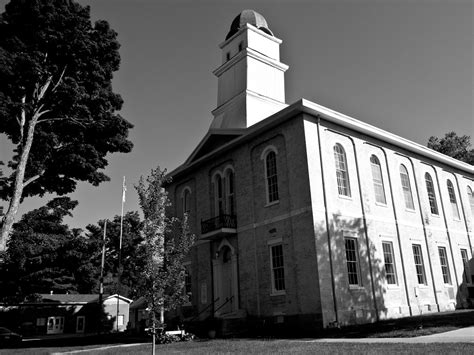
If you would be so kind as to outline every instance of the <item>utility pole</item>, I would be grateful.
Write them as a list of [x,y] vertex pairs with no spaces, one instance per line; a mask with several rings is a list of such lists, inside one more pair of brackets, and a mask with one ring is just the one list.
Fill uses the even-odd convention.
[[102,328],[102,314],[103,292],[103,278],[104,270],[105,258],[105,254],[106,234],[107,220],[105,220],[104,223],[104,227],[102,249],[101,267],[99,285],[99,319],[98,330],[99,334],[101,334]]

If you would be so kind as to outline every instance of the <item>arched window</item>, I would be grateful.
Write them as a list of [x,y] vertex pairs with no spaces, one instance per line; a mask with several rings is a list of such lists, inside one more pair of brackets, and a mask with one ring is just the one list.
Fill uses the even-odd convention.
[[400,165],[400,177],[405,203],[406,208],[414,210],[414,205],[411,188],[410,181],[407,169],[404,165]]
[[221,177],[218,173],[215,178],[215,195],[216,209],[215,213],[217,217],[224,214],[225,212],[225,208],[224,203],[225,203],[224,199],[224,195],[223,182]]
[[453,217],[457,219],[460,219],[459,209],[458,209],[455,192],[454,189],[452,182],[448,179],[447,182],[447,187],[450,201],[452,209]]
[[184,216],[185,213],[189,213],[191,209],[191,193],[190,189],[186,187],[183,191],[182,196],[182,206],[183,210],[182,211]]
[[467,185],[467,190],[468,198],[471,210],[471,213],[474,218],[474,195],[472,189],[468,186]]
[[374,189],[376,202],[386,204],[386,200],[384,188],[382,172],[380,163],[378,158],[374,155],[372,155],[370,159],[372,174]]
[[274,151],[270,151],[265,157],[265,161],[266,183],[268,204],[269,203],[275,202],[279,200],[278,187],[277,167],[276,162],[276,154]]
[[349,176],[348,173],[346,156],[345,152],[343,148],[339,143],[334,146],[334,151],[336,172],[338,191],[339,195],[347,196],[350,197],[351,196]]
[[229,169],[226,176],[226,181],[227,193],[226,191],[227,199],[227,213],[231,215],[235,215],[235,207],[234,186],[234,175],[233,171]]
[[425,173],[425,180],[427,192],[429,200],[430,208],[432,214],[437,215],[439,214],[438,209],[436,196],[432,179],[429,173]]

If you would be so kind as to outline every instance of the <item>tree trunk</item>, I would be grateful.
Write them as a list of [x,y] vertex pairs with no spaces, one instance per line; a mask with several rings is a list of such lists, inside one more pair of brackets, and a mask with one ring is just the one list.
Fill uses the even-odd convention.
[[26,141],[18,143],[24,146],[21,149],[20,161],[15,173],[15,179],[13,187],[13,196],[9,202],[9,206],[2,225],[0,240],[0,252],[4,252],[6,249],[7,242],[13,225],[15,221],[15,217],[18,211],[19,206],[24,187],[24,178],[28,159],[33,140],[34,132],[38,117],[36,114],[28,125]]

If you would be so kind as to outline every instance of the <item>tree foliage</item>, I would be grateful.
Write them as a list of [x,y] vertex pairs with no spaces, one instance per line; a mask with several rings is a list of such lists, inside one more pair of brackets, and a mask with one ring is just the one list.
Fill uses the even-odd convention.
[[474,148],[471,148],[470,136],[467,135],[459,136],[454,132],[449,132],[442,138],[431,136],[427,144],[427,147],[454,158],[472,165],[474,165]]
[[8,164],[14,173],[3,181],[2,198],[10,201],[0,241],[0,248],[4,245],[22,197],[50,193],[66,194],[74,191],[77,181],[86,181],[94,185],[109,179],[102,171],[107,165],[106,154],[116,152],[129,152],[133,144],[126,138],[132,125],[116,113],[122,106],[122,97],[112,91],[113,72],[118,71],[120,60],[116,33],[105,20],[91,24],[89,7],[84,7],[71,0],[11,0],[0,19],[0,133],[5,134],[15,146],[13,157]]
[[92,252],[90,245],[81,234],[81,229],[70,230],[63,222],[64,217],[71,216],[71,210],[76,207],[78,201],[73,201],[67,197],[53,199],[42,207],[26,213],[19,222],[15,224],[4,261],[1,266],[0,295],[4,299],[22,300],[30,294],[55,292],[60,293],[72,292],[87,293],[95,286],[95,279],[91,276],[96,273],[95,267],[91,262],[89,257]]
[[184,293],[184,279],[185,269],[183,263],[194,242],[194,236],[189,231],[186,215],[181,221],[177,218],[167,216],[167,209],[170,205],[166,190],[163,186],[167,181],[166,170],[162,171],[159,167],[153,170],[145,180],[142,176],[135,187],[138,193],[140,206],[144,215],[144,224],[143,231],[145,242],[145,259],[146,263],[143,274],[145,282],[144,295],[151,310],[154,328],[158,317],[162,323],[164,310],[172,310],[187,301],[187,297]]
[[[120,279],[120,294],[132,299],[138,298],[140,294],[140,289],[143,283],[142,272],[145,263],[142,230],[143,223],[140,218],[137,211],[125,213],[123,223]],[[119,291],[118,284],[118,256],[120,232],[120,216],[116,215],[111,221],[107,221],[107,225],[104,272],[104,293],[116,293]],[[100,220],[96,225],[88,225],[86,228],[86,233],[90,243],[94,245],[93,249],[95,250],[93,262],[100,273],[101,254],[103,239],[104,220]],[[99,279],[98,273],[95,279]]]

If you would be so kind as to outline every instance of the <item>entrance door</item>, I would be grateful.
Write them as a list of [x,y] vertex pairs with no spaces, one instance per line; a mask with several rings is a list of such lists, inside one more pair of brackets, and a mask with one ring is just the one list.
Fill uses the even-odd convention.
[[58,334],[63,333],[64,329],[64,317],[48,317],[47,326],[47,334]]
[[76,333],[84,333],[85,329],[85,316],[77,316],[76,327]]
[[220,309],[220,313],[224,314],[232,312],[232,303],[234,302],[232,289],[233,283],[232,257],[232,255],[230,248],[226,246],[221,250],[222,254],[221,265],[221,291],[220,304],[224,306]]

